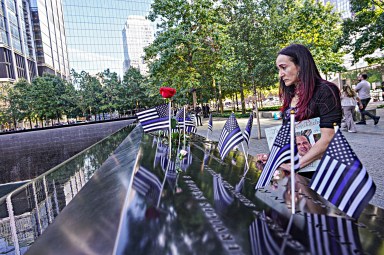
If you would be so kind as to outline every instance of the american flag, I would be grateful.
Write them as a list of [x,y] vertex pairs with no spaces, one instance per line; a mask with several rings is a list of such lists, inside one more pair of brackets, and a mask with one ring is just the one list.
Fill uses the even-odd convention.
[[[287,163],[290,159],[290,122],[288,122],[282,126],[279,131],[276,137],[269,156],[265,166],[261,174],[255,187],[255,189],[261,188],[267,185],[270,181],[275,171],[282,163]],[[295,143],[294,150],[294,156],[295,172],[299,167],[299,157],[297,147]]]
[[185,114],[185,121],[184,118],[184,107],[180,109],[179,109],[177,113],[176,114],[176,119],[178,122],[178,128],[181,129],[184,127],[184,122],[185,124],[185,128],[187,133],[196,133],[197,131],[197,129],[195,123],[188,114]]
[[374,195],[376,190],[376,187],[372,179],[368,174],[365,168],[360,161],[339,129],[334,136],[330,143],[319,164],[310,184],[310,188],[314,190],[319,194],[350,216],[357,219],[365,207]]
[[212,132],[213,128],[212,115],[211,113],[209,116],[208,126],[208,130]]
[[339,217],[332,217],[323,215],[304,213],[308,234],[305,236],[308,236],[309,244],[310,254],[360,254],[365,254],[362,248],[356,223],[352,220]]
[[252,127],[253,123],[253,114],[251,113],[247,124],[245,128],[244,133],[243,132],[244,139],[248,147],[249,147],[249,141],[251,134]]
[[213,176],[213,182],[214,198],[214,202],[215,206],[219,211],[223,210],[229,206],[234,200],[234,199],[225,188],[223,184],[222,178],[220,174]]
[[241,131],[234,114],[232,113],[229,118],[225,124],[221,133],[218,145],[218,148],[220,153],[221,159],[224,159],[225,157],[232,148],[243,141],[244,139]]
[[158,178],[158,177],[142,166],[140,166],[138,171],[136,173],[133,180],[133,188],[140,194],[148,199],[150,203],[155,204],[156,204],[161,192],[161,183]]
[[144,132],[150,132],[158,130],[169,129],[169,108],[168,104],[163,104],[147,110],[142,111],[138,113],[136,113],[136,115],[144,130]]

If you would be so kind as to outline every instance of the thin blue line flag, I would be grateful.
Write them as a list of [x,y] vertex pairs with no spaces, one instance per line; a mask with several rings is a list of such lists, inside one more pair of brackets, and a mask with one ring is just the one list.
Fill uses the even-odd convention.
[[[183,129],[184,124],[185,126],[185,132],[190,133],[196,133],[197,131],[197,129],[195,123],[187,113],[184,115],[184,111],[184,107],[180,109],[179,109],[177,113],[176,114],[176,119],[178,123],[178,127],[179,129]],[[185,120],[184,117],[184,116],[185,116]]]
[[[270,181],[276,169],[283,163],[290,162],[290,122],[285,123],[287,124],[282,125],[276,137],[269,156],[265,166],[261,174],[255,187],[255,189],[261,188],[267,185]],[[299,170],[299,157],[297,147],[295,142],[294,157],[295,171]]]
[[166,129],[169,129],[169,108],[168,104],[163,104],[147,110],[142,111],[138,113],[136,113],[136,115],[143,128],[144,132],[149,132]]
[[376,186],[364,167],[351,148],[349,144],[339,129],[335,134],[321,160],[313,177],[309,186],[320,195],[322,196],[348,215],[356,219],[358,218],[365,207],[374,195],[376,190]]
[[251,113],[247,124],[245,128],[244,133],[243,132],[244,139],[248,147],[249,147],[249,141],[251,134],[252,127],[253,123],[253,114]]
[[212,112],[209,116],[208,126],[208,130],[212,132],[213,128],[212,116]]
[[243,141],[244,139],[243,135],[235,117],[234,113],[232,113],[225,124],[222,131],[219,139],[218,148],[220,153],[221,159],[224,159],[225,157],[232,148]]

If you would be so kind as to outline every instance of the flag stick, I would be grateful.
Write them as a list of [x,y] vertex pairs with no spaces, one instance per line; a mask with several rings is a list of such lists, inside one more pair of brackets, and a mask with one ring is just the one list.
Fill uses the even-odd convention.
[[335,134],[338,130],[339,128],[339,127],[336,123],[333,123],[334,129]]
[[245,152],[245,149],[243,145],[243,142],[241,142],[242,148],[245,156],[246,166],[247,164],[247,169],[249,169],[249,165],[247,157],[248,157],[248,152],[249,151]]
[[170,160],[171,156],[171,145],[172,139],[171,141],[172,135],[171,120],[171,111],[172,113],[171,104],[171,99],[169,102],[169,156],[168,156]]
[[295,115],[293,110],[291,110],[290,121],[290,126],[291,124],[290,131],[290,149],[291,161],[290,159],[291,165],[291,204],[292,214],[296,213],[295,212],[295,174],[294,167],[295,169],[294,151],[294,147],[295,143],[294,138],[295,119]]
[[186,120],[186,108],[184,105],[184,114],[183,119],[184,117],[183,121],[184,133],[184,137],[183,148],[185,151],[186,141],[186,128],[185,124]]

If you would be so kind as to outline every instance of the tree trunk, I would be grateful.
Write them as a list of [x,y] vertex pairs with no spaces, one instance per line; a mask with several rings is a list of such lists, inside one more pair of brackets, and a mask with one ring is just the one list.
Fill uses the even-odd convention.
[[217,105],[219,104],[217,104],[218,98],[217,94],[216,85],[215,79],[216,78],[212,77],[212,84],[214,92],[214,97],[216,100],[216,109],[217,107],[216,111],[218,111]]
[[240,89],[241,107],[242,105],[242,114],[245,114],[246,109],[245,106],[245,100],[244,91],[243,84],[241,84]]
[[222,94],[221,88],[221,84],[219,81],[218,86],[219,101],[220,113],[223,114],[223,109]]
[[197,100],[196,89],[193,89],[192,95],[193,97],[193,109],[195,109],[197,105]]
[[235,93],[236,107],[236,111],[238,111],[239,110],[238,105],[238,97],[237,93]]

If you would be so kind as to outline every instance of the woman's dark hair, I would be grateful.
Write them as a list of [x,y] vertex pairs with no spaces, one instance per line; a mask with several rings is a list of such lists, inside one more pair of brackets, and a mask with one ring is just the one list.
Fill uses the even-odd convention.
[[283,102],[282,111],[288,108],[295,93],[299,96],[299,101],[296,106],[297,111],[296,115],[296,119],[299,120],[310,118],[313,113],[311,109],[308,107],[309,103],[313,96],[316,84],[324,83],[330,83],[323,79],[322,79],[312,56],[309,50],[305,46],[298,44],[291,44],[280,51],[277,55],[283,55],[288,56],[293,63],[299,68],[298,78],[300,83],[295,86],[286,86],[283,80],[281,78],[280,81],[279,96]]

